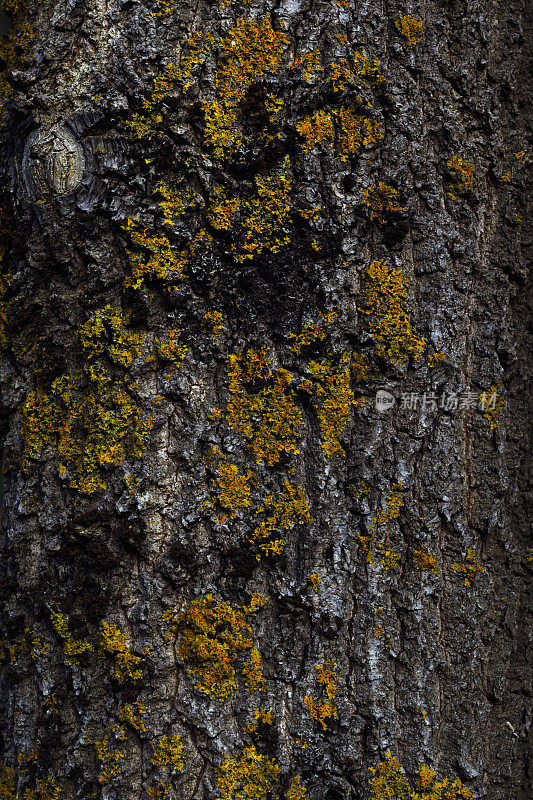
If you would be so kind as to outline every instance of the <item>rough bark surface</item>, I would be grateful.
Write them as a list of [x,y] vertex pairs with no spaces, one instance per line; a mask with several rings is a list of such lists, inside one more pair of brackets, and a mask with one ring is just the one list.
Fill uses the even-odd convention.
[[[0,39],[2,115],[1,413],[4,445],[0,585],[2,798],[198,799],[379,800],[408,797],[398,760],[414,790],[423,764],[450,781],[444,795],[431,778],[415,797],[526,799],[531,778],[527,758],[532,711],[527,631],[530,345],[526,180],[532,145],[526,119],[530,19],[521,0],[360,0],[288,0],[273,2],[108,0],[8,1],[3,4],[14,26]],[[392,393],[397,403],[386,411],[374,406],[378,389]],[[409,409],[404,393],[427,394],[425,403]],[[480,410],[481,393],[494,393],[496,409]]]

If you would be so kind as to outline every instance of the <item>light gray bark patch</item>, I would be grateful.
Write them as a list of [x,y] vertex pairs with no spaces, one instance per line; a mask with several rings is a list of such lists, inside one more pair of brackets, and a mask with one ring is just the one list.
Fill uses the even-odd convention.
[[81,182],[85,167],[85,158],[82,147],[71,131],[59,124],[49,129],[38,129],[32,132],[28,138],[24,151],[22,164],[24,180],[28,193],[35,198],[50,194],[60,195],[72,192]]

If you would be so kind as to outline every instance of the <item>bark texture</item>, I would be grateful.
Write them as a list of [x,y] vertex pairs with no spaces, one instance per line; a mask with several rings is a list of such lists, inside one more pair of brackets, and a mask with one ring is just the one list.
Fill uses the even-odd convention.
[[[3,473],[1,549],[1,798],[136,800],[273,800],[375,800],[417,798],[526,800],[531,776],[527,761],[531,718],[527,625],[530,345],[526,191],[532,141],[526,119],[530,21],[523,0],[285,0],[281,2],[184,0],[7,0],[2,5],[14,24],[0,42],[2,245],[1,305]],[[376,409],[377,390],[393,394],[395,406]],[[486,391],[496,406],[480,410],[479,396]],[[412,394],[427,397],[411,409]]]

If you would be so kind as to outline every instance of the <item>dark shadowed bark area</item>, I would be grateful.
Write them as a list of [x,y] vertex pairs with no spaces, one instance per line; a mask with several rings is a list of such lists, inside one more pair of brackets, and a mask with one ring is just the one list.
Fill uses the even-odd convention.
[[530,379],[527,180],[532,145],[527,121],[530,21],[524,0],[219,0],[3,0],[11,32],[0,36],[1,260],[0,268],[1,426],[3,445],[0,589],[0,800],[216,800],[526,800],[531,778],[527,759],[532,697],[528,642]]

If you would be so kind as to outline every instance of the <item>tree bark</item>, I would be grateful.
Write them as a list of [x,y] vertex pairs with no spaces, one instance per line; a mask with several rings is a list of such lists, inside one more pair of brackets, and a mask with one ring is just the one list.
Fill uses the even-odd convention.
[[1,305],[3,474],[1,549],[1,798],[46,798],[320,800],[446,797],[526,800],[532,689],[528,651],[530,356],[527,197],[531,144],[527,116],[531,14],[522,0],[429,0],[409,6],[397,0],[245,2],[118,0],[4,1],[12,29],[0,38],[2,245]]

